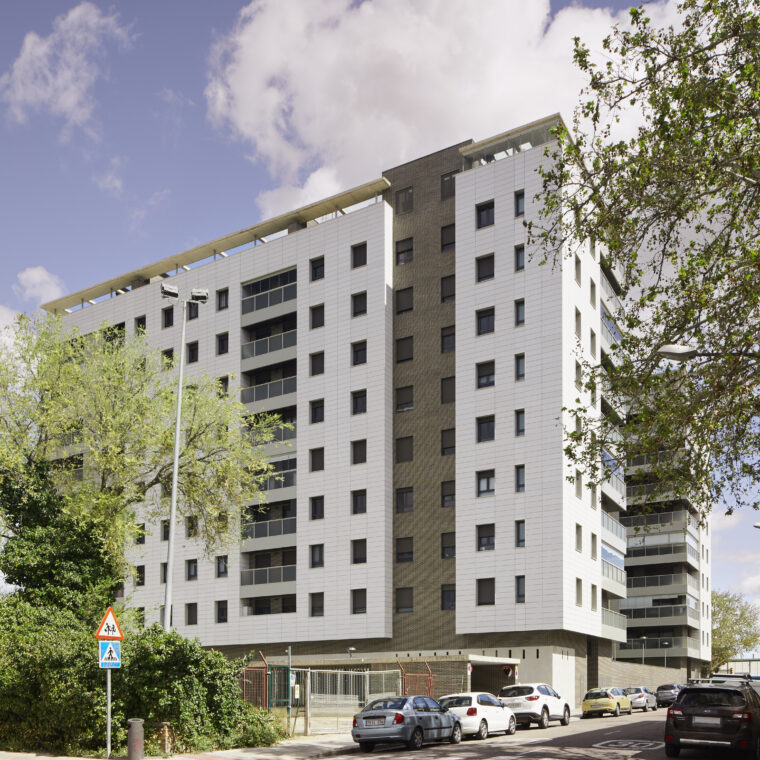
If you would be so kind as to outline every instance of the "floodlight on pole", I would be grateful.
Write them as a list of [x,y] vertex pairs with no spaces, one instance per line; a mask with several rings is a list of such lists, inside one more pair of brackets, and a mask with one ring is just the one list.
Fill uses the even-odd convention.
[[683,362],[695,358],[698,353],[698,349],[691,346],[679,344],[666,344],[657,349],[657,353],[664,358],[678,362]]
[[160,284],[161,296],[164,298],[175,299],[179,299],[179,291],[177,287],[163,283]]

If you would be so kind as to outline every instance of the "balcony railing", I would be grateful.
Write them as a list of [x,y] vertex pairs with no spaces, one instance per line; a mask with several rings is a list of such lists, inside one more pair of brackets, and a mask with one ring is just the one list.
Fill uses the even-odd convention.
[[699,559],[699,552],[689,545],[684,543],[676,543],[674,544],[667,544],[647,546],[629,546],[627,552],[627,557],[632,558],[648,556],[654,556],[678,554],[685,552],[698,563]]
[[297,286],[294,282],[287,285],[259,294],[242,299],[242,313],[244,314],[279,304],[280,303],[295,299],[297,296]]
[[270,475],[265,486],[265,490],[270,490],[288,487],[296,485],[296,469],[282,471],[276,474]]
[[696,519],[684,511],[652,513],[644,515],[627,515],[621,518],[621,523],[627,527],[637,527],[644,526],[665,525],[671,527],[681,526],[685,521],[690,527],[696,527],[697,523]]
[[249,569],[241,570],[241,585],[256,585],[292,581],[296,580],[296,565],[288,565],[265,568]]
[[622,310],[622,305],[618,296],[615,292],[611,284],[603,272],[601,274],[601,288],[609,305],[615,313],[620,313]]
[[646,619],[673,618],[686,616],[690,620],[698,621],[700,615],[697,611],[686,605],[672,605],[670,606],[665,606],[634,608],[630,608],[622,610],[623,614],[629,619]]
[[[602,304],[600,311],[602,332],[602,333],[607,335],[608,341],[612,344],[619,345],[621,341],[622,337],[616,324]],[[605,327],[607,332],[605,334]]]
[[602,522],[602,527],[620,539],[624,541],[626,540],[626,529],[622,524],[605,512],[601,512]]
[[297,527],[296,528],[297,517],[291,517],[289,518],[275,519],[266,521],[252,522],[246,523],[243,527],[242,535],[244,539],[258,538],[262,538],[296,533]]
[[242,345],[241,350],[242,359],[250,358],[297,345],[296,344],[297,329],[289,331],[247,343]]
[[665,650],[685,647],[695,649],[699,649],[699,640],[691,637],[674,637],[648,638],[639,638],[633,639],[618,644],[618,650],[637,650],[641,651],[642,649]]
[[297,380],[296,376],[291,376],[286,378],[244,388],[241,391],[241,399],[242,403],[249,403],[261,401],[280,396],[286,394],[296,392],[297,388]]
[[687,584],[690,588],[698,590],[698,582],[693,577],[686,573],[669,574],[627,577],[627,588],[647,588],[654,587]]
[[622,614],[609,609],[603,608],[602,611],[602,623],[605,625],[616,628],[621,630],[625,630],[627,626],[627,618]]
[[602,575],[620,584],[625,585],[626,583],[626,572],[605,560],[602,560]]

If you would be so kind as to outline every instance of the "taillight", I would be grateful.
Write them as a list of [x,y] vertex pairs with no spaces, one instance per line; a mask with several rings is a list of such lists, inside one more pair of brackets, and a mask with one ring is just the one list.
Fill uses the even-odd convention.
[[356,727],[357,725],[357,720],[355,716],[354,715],[353,722],[353,727]]
[[683,717],[683,711],[681,708],[673,707],[668,707],[667,717],[673,718],[678,717]]
[[738,712],[731,714],[731,718],[735,720],[739,720],[743,722],[751,722],[752,718],[752,712]]
[[476,716],[477,714],[477,708],[475,707],[469,707],[466,714],[468,716]]
[[393,722],[395,724],[402,724],[404,721],[404,715],[400,713],[396,713],[394,717]]
[[526,699],[528,701],[535,701],[539,699],[539,696],[537,695],[529,695],[531,696],[527,696]]

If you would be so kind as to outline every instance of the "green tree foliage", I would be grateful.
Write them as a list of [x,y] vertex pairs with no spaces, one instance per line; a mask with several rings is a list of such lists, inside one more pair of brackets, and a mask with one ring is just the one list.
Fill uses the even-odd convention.
[[[602,416],[579,403],[580,431],[572,430],[567,451],[594,481],[606,475],[598,467],[604,449],[622,462],[633,452],[646,456],[650,468],[644,477],[656,491],[686,494],[706,513],[717,500],[737,506],[759,507],[756,485],[760,477],[760,345],[760,118],[760,4],[759,0],[682,0],[677,28],[655,28],[643,7],[630,11],[630,24],[614,28],[597,56],[576,38],[574,60],[588,80],[570,130],[558,129],[556,148],[549,148],[543,171],[543,218],[529,229],[533,241],[541,243],[547,260],[569,255],[592,240],[609,275],[621,284],[622,308],[605,299],[621,333],[615,350],[600,364],[587,363],[587,389],[602,390],[614,412]],[[665,344],[687,344],[697,349],[694,360],[682,366],[668,364],[657,352]]]
[[760,644],[760,607],[746,600],[741,594],[725,591],[712,591],[712,659],[710,665],[712,673],[729,661],[744,653],[751,652]]

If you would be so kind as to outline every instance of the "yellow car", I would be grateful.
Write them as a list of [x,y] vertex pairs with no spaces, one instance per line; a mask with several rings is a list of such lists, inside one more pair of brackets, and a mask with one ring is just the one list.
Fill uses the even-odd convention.
[[582,705],[582,718],[587,718],[596,715],[603,715],[608,712],[618,718],[622,711],[632,715],[632,705],[629,697],[625,695],[621,688],[600,688],[591,690],[586,693]]

